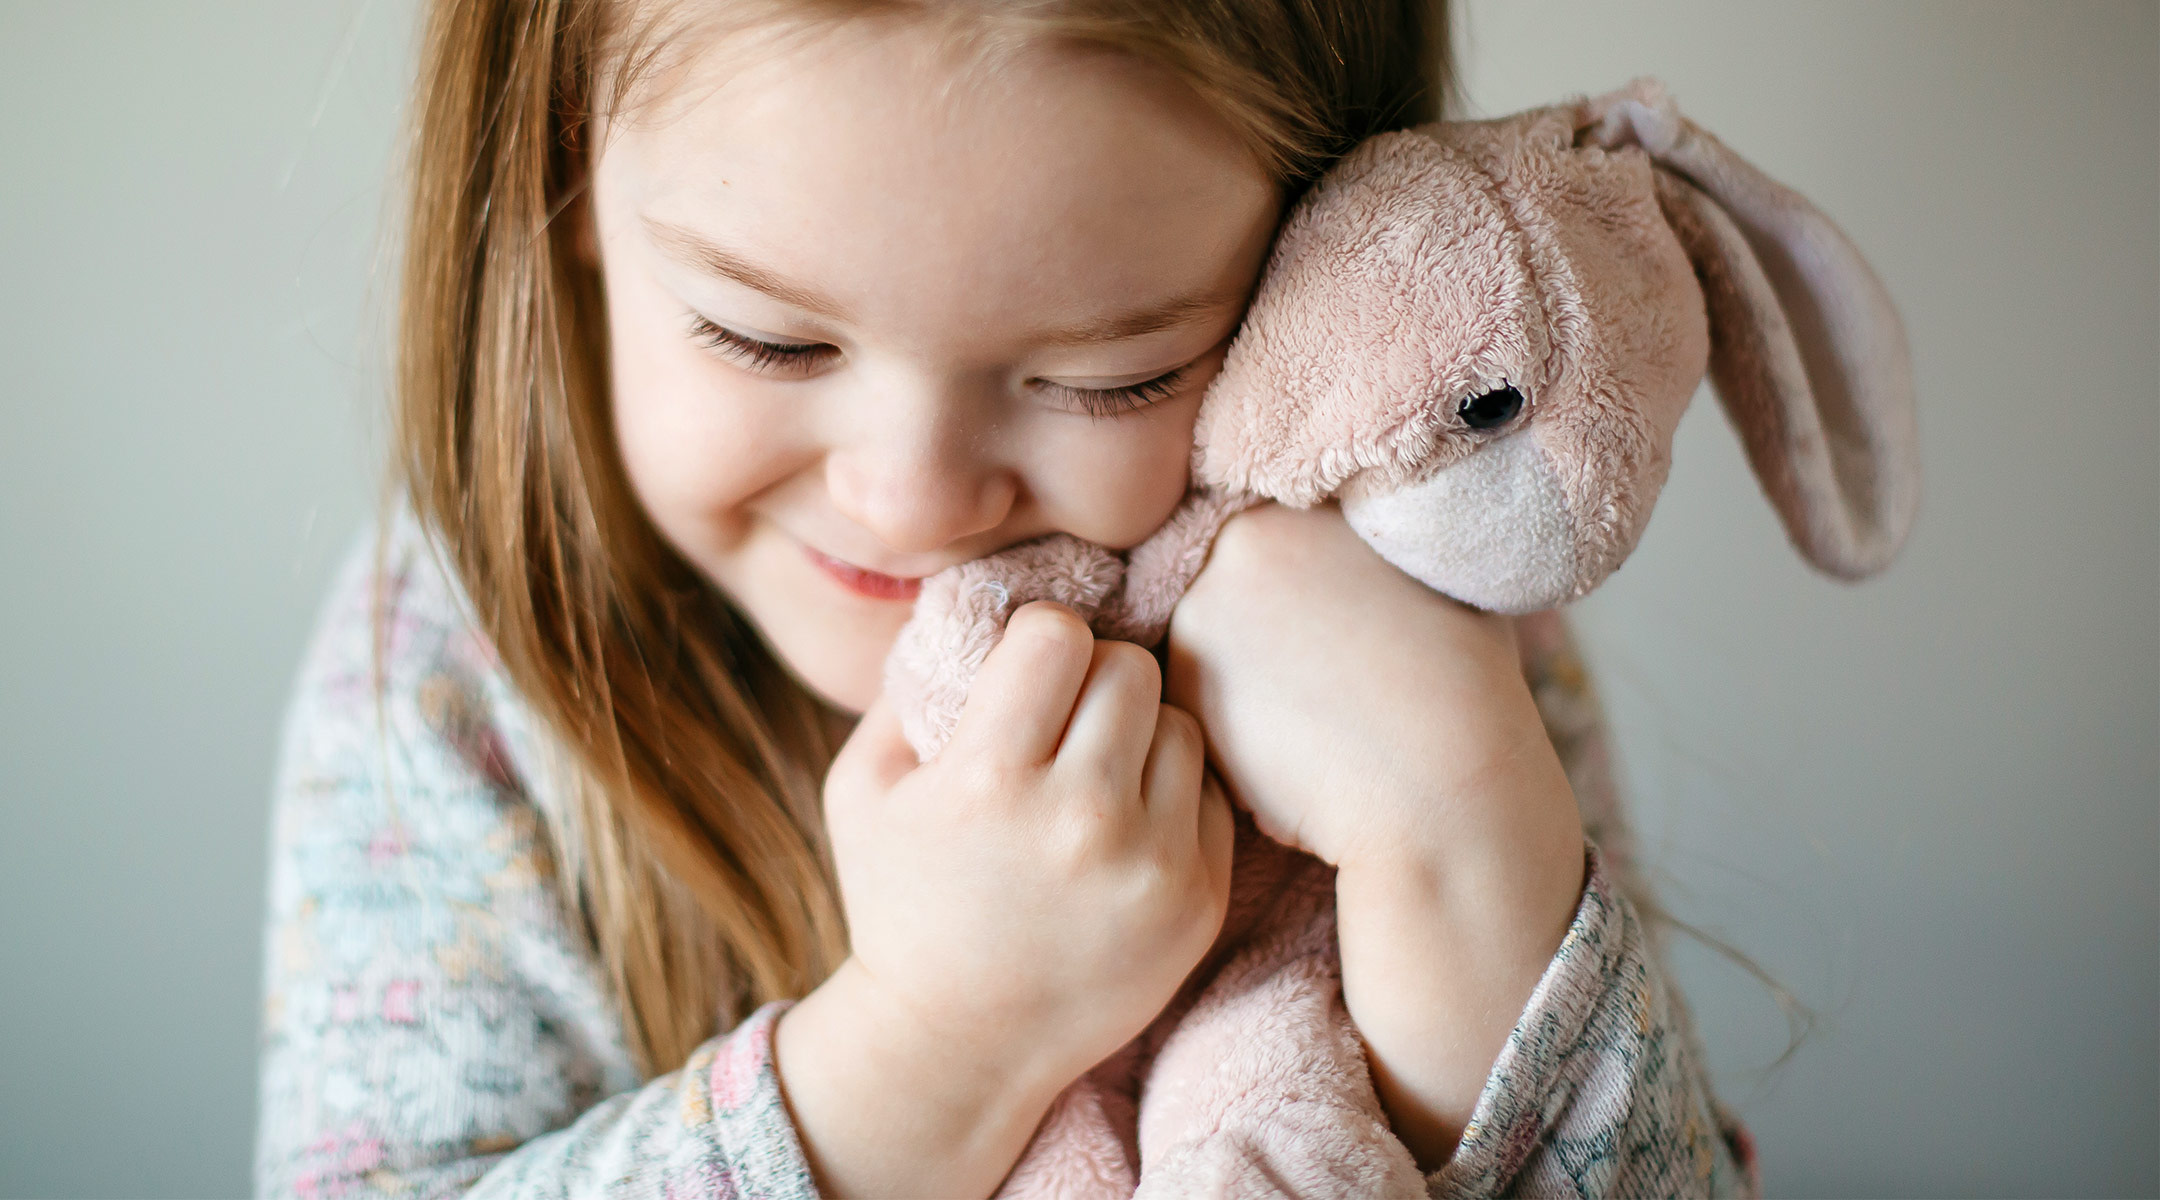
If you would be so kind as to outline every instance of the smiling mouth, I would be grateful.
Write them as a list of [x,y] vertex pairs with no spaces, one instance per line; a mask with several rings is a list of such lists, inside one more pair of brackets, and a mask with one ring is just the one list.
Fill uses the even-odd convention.
[[833,558],[805,545],[804,549],[810,561],[828,576],[849,590],[868,598],[883,600],[913,600],[920,591],[921,579],[897,577],[867,570]]

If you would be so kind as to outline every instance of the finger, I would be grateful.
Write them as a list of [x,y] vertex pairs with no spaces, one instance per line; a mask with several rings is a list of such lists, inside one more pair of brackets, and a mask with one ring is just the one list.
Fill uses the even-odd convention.
[[[1059,763],[1099,772],[1122,789],[1143,790],[1146,766],[1162,736],[1161,671],[1150,653],[1129,642],[1102,640],[1096,643],[1094,657],[1057,755]],[[1197,725],[1189,734],[1197,739]]]
[[919,758],[903,734],[898,716],[881,692],[862,715],[847,739],[835,754],[828,771],[828,792],[832,789],[834,779],[846,784],[849,794],[866,790],[878,794],[889,792],[904,777],[919,767]]
[[950,743],[966,754],[983,756],[1002,764],[1037,766],[1050,762],[1055,756],[1090,664],[1095,638],[1084,620],[1068,606],[1037,600],[1014,611],[999,642],[990,650],[972,683]]
[[1152,818],[1176,828],[1189,828],[1199,803],[1205,760],[1205,744],[1198,721],[1187,712],[1169,704],[1157,703],[1157,726],[1145,756],[1141,786],[1142,799]]
[[1227,896],[1233,868],[1235,823],[1231,804],[1213,770],[1204,770],[1198,805],[1197,821],[1200,852],[1216,894]]

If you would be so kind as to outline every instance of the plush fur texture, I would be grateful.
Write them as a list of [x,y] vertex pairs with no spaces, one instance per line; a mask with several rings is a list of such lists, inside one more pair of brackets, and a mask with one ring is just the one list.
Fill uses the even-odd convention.
[[885,690],[907,738],[925,761],[943,747],[955,728],[971,681],[1015,609],[1034,599],[1056,599],[1091,619],[1120,586],[1127,566],[1114,551],[1067,535],[1052,535],[941,572],[924,580],[913,615],[890,652],[884,669]]
[[[1375,136],[1343,159],[1287,216],[1248,316],[1198,416],[1192,492],[1152,539],[1122,554],[1059,534],[931,578],[887,665],[887,685],[912,745],[928,760],[948,739],[974,673],[1020,603],[1051,598],[1076,608],[1099,634],[1156,646],[1223,521],[1263,498],[1303,507],[1337,496],[1348,521],[1382,556],[1429,585],[1476,607],[1534,613],[1584,595],[1615,570],[1637,543],[1667,473],[1673,432],[1707,368],[1764,488],[1800,552],[1824,571],[1851,579],[1883,568],[1901,544],[1915,513],[1919,482],[1909,360],[1897,313],[1860,254],[1823,215],[1682,118],[1659,84],[1641,79],[1621,91],[1493,121],[1445,123]],[[1240,824],[1229,917],[1214,949],[1154,1025],[1061,1095],[999,1195],[1101,1197],[1420,1195],[1425,1183],[1388,1125],[1339,994],[1330,870]],[[1506,386],[1523,394],[1522,410],[1497,429],[1472,429],[1458,410],[1464,400]]]

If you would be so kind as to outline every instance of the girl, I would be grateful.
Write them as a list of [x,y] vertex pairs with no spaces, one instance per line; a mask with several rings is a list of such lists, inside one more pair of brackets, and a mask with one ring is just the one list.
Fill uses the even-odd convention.
[[1002,4],[728,0],[438,0],[417,89],[392,511],[339,577],[290,708],[277,787],[258,1188],[273,1194],[990,1195],[1061,1088],[1144,1029],[1209,947],[1225,911],[1233,799],[1268,833],[1336,865],[1344,990],[1390,1121],[1440,1194],[1752,1192],[1745,1137],[1708,1095],[1685,1013],[1643,937],[1565,651],[1550,620],[1515,624],[1459,608],[1386,565],[1331,510],[1254,509],[1229,525],[1171,627],[1166,665],[1048,603],[1023,607],[982,669],[949,749],[917,766],[878,694],[881,664],[923,576],[1051,531],[1132,547],[1183,495],[1194,412],[1228,345],[1286,202],[1367,134],[1434,118],[1447,85],[1443,11],[1414,0],[1039,0]]

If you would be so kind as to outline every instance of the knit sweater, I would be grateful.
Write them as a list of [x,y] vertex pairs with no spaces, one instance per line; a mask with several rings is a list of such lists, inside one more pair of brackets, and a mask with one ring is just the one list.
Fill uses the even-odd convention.
[[[372,528],[357,537],[318,619],[287,710],[273,792],[256,1190],[270,1196],[709,1197],[808,1200],[818,1194],[774,1064],[772,1029],[786,1002],[772,1002],[698,1047],[679,1068],[649,1079],[637,1070],[598,955],[558,874],[561,789],[550,785],[548,735],[509,683],[456,580],[408,510],[393,517],[379,574]],[[1574,919],[1488,1077],[1456,1152],[1428,1178],[1430,1196],[1759,1195],[1749,1136],[1711,1095],[1689,1016],[1642,917],[1594,700],[1557,616],[1520,624],[1526,671],[1584,810],[1589,875]],[[378,706],[371,607],[378,597],[389,609]]]

